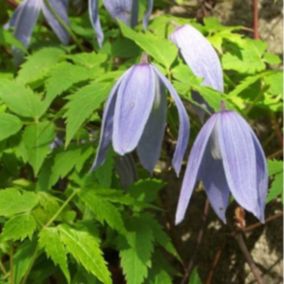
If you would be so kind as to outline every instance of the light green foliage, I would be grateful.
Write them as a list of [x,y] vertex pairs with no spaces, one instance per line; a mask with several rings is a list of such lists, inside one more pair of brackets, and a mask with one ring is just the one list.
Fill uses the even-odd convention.
[[199,276],[197,269],[194,269],[192,272],[191,276],[189,280],[188,284],[201,284],[202,282]]
[[1,141],[13,135],[19,131],[22,127],[22,123],[20,119],[16,116],[6,113],[0,113],[0,141]]
[[66,225],[63,225],[58,228],[59,230],[61,240],[65,246],[67,251],[73,256],[75,260],[81,264],[85,269],[97,277],[101,281],[105,284],[109,284],[112,282],[110,276],[105,260],[104,260],[102,251],[100,247],[100,243],[98,237],[93,235],[89,232],[84,230],[77,230]]
[[272,180],[267,198],[267,202],[270,202],[276,198],[280,196],[281,196],[283,203],[283,161],[279,160],[268,160],[268,164],[269,176],[270,176]]
[[0,235],[2,239],[7,240],[21,240],[21,241],[27,237],[31,239],[34,232],[36,228],[36,224],[35,220],[33,216],[28,214],[22,214],[24,215],[19,215],[12,218],[7,221],[4,225],[2,234]]
[[41,231],[39,235],[39,246],[44,249],[48,257],[50,257],[55,264],[58,265],[64,274],[69,284],[70,282],[70,274],[68,269],[67,258],[67,253],[65,248],[62,242],[61,241],[58,228],[47,228],[47,227],[42,230]]
[[0,216],[10,217],[16,214],[27,212],[30,212],[38,203],[38,197],[34,192],[24,191],[20,191],[19,189],[13,188],[6,188],[8,189],[4,189],[0,190]]

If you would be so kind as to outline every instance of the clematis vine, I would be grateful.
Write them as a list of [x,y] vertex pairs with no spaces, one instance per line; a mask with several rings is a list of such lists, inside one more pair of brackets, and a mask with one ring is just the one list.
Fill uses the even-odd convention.
[[166,117],[167,107],[165,90],[168,90],[177,107],[179,118],[179,130],[178,137],[172,164],[177,175],[179,174],[185,151],[187,146],[189,135],[189,119],[184,106],[180,98],[170,82],[153,64],[148,63],[147,57],[143,56],[140,64],[136,64],[127,70],[116,83],[111,92],[105,106],[103,116],[101,133],[99,145],[94,163],[92,169],[95,169],[103,163],[108,149],[112,143],[115,152],[122,156],[136,149],[141,163],[146,170],[152,172],[159,158],[166,124]]
[[[105,7],[110,14],[114,19],[118,19],[122,21],[129,26],[133,27],[137,25],[139,8],[138,0],[104,0],[103,2]],[[104,36],[99,18],[99,0],[89,0],[89,14],[92,25],[96,32],[98,42],[101,47],[104,39]],[[153,7],[153,0],[148,0],[148,6],[144,16],[143,23],[144,27],[147,28],[149,18],[151,14]]]
[[60,23],[57,18],[58,16],[68,26],[68,16],[67,12],[68,4],[68,0],[24,0],[17,8],[12,17],[6,26],[8,28],[12,27],[14,30],[15,37],[23,43],[26,47],[29,45],[32,33],[35,25],[38,19],[40,12],[42,11],[47,22],[49,24],[56,35],[63,44],[68,44],[69,40],[69,34]]
[[210,202],[215,212],[222,221],[226,222],[225,212],[229,202],[229,196],[232,195],[239,204],[243,208],[252,213],[262,222],[264,222],[264,213],[265,203],[268,187],[268,176],[265,155],[258,139],[252,129],[242,117],[234,111],[223,110],[211,116],[209,120],[204,124],[193,145],[189,158],[187,167],[183,181],[178,203],[176,215],[176,225],[183,220],[195,185],[198,179],[202,182]]
[[[210,87],[220,92],[224,92],[224,87],[223,74],[221,64],[218,56],[216,52],[212,46],[206,38],[196,29],[189,25],[184,25],[177,28],[170,36],[170,40],[178,47],[183,58],[186,63],[195,75],[204,79],[202,83],[205,87],[206,86]],[[193,98],[200,104],[209,109],[209,107],[199,94],[197,92],[193,92]],[[203,119],[204,113],[199,110],[198,112],[199,116]]]

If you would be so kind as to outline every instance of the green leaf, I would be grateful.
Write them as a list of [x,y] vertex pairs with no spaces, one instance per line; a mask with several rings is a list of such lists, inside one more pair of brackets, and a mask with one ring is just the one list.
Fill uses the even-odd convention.
[[155,60],[163,65],[164,65],[168,70],[175,59],[177,55],[177,49],[175,45],[167,39],[158,37],[153,34],[149,33],[140,33],[135,31],[127,26],[123,22],[119,21],[119,24],[122,34],[126,37],[132,40],[143,50],[148,54],[152,56]]
[[90,75],[88,69],[81,66],[77,66],[67,62],[63,62],[56,65],[49,73],[48,78],[45,83],[46,89],[46,95],[45,100],[48,104],[52,102],[54,98],[60,95],[71,87],[75,84],[89,79]]
[[279,196],[281,196],[283,200],[283,161],[277,160],[268,160],[268,164],[269,176],[273,179],[269,190],[266,202],[268,203],[270,202]]
[[132,217],[132,219],[128,220],[127,227],[128,232],[125,236],[127,240],[127,244],[124,244],[120,250],[120,254],[122,269],[128,283],[135,284],[139,284],[143,283],[148,274],[148,270],[151,265],[151,258],[154,248],[154,236],[150,226],[149,225],[146,220],[141,217]]
[[96,189],[83,189],[82,191],[81,189],[79,196],[80,198],[94,215],[95,215],[97,220],[102,223],[105,222],[112,228],[122,233],[126,232],[125,231],[125,226],[120,212],[118,208],[111,203],[108,199],[103,196],[100,196],[96,191]]
[[9,137],[15,134],[22,128],[22,124],[21,120],[17,117],[13,115],[6,113],[0,113],[0,141],[4,140]]
[[35,175],[37,175],[44,161],[47,156],[51,151],[51,144],[54,139],[55,135],[54,130],[54,125],[47,121],[41,122],[33,124],[27,127],[24,131],[21,143],[19,147],[19,151],[25,162],[28,162],[32,167],[34,171]]
[[29,88],[19,83],[13,81],[5,80],[0,80],[0,98],[7,106],[11,111],[21,116],[26,117],[39,118],[43,114],[44,110],[44,105],[39,96],[38,96]]
[[97,277],[101,281],[105,284],[109,284],[112,283],[109,270],[108,271],[107,265],[103,257],[103,253],[100,247],[99,239],[86,231],[78,230],[66,225],[59,226],[60,238],[64,244],[68,252],[73,256],[75,260],[79,263],[88,271]]
[[274,95],[280,95],[282,99],[283,89],[283,76],[282,71],[273,71],[267,74],[268,75],[263,77],[264,81],[268,86],[269,87],[268,92]]
[[36,223],[34,217],[31,215],[25,214],[23,215],[19,215],[12,218],[5,223],[1,237],[5,240],[15,240],[13,241],[19,240],[23,241],[27,236],[30,240],[36,228]]
[[26,62],[21,65],[21,68],[18,74],[17,81],[24,84],[31,83],[42,79],[46,76],[50,69],[52,69],[57,62],[63,57],[64,53],[63,49],[52,47],[46,47],[48,48],[43,48],[39,50],[28,56]]
[[6,189],[0,190],[0,216],[4,216],[7,217],[12,216],[16,214],[27,212],[30,212],[38,203],[38,197],[35,193],[27,191],[21,191],[15,188],[10,188]]
[[[66,137],[65,146],[69,145],[70,142],[73,138],[76,133],[82,125],[92,114],[96,110],[101,106],[102,102],[106,99],[109,89],[108,84],[95,82],[82,88],[74,94],[68,97],[69,101],[66,106],[67,110],[65,114],[66,122],[67,126],[66,127]],[[82,110],[84,111],[77,111]]]
[[202,282],[199,276],[197,269],[196,268],[192,271],[188,284],[202,284]]
[[33,261],[33,256],[36,250],[36,242],[34,241],[27,241],[23,243],[18,247],[13,259],[14,277],[14,283],[16,284],[20,284],[22,279],[29,268]]
[[39,246],[44,249],[44,250],[49,258],[50,257],[55,264],[59,266],[65,276],[69,284],[70,282],[70,274],[68,269],[67,258],[67,253],[65,248],[61,241],[58,228],[49,228],[47,227],[42,229],[39,235]]
[[51,174],[49,182],[48,188],[52,187],[60,178],[64,178],[76,165],[80,159],[81,157],[81,148],[75,148],[73,149],[68,149],[68,150],[57,153],[54,159],[54,162],[51,169]]

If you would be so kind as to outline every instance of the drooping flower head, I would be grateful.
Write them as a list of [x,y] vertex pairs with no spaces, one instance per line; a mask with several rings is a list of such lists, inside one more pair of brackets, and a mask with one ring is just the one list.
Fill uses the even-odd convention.
[[14,14],[10,20],[7,27],[13,27],[14,31],[15,37],[23,43],[26,47],[29,45],[31,36],[35,25],[39,17],[40,11],[42,11],[48,24],[50,25],[52,29],[59,39],[63,44],[68,44],[69,40],[69,34],[62,26],[54,15],[50,8],[55,12],[58,17],[60,17],[68,26],[68,17],[67,12],[68,0],[48,0],[49,5],[46,5],[45,0],[24,0],[17,8]]
[[100,141],[95,161],[93,165],[93,170],[104,162],[107,149],[112,144],[114,151],[122,156],[136,149],[140,160],[144,168],[152,172],[155,165],[159,157],[166,124],[166,116],[167,106],[165,93],[163,89],[167,89],[176,104],[178,112],[180,124],[177,143],[172,163],[177,175],[179,174],[183,158],[187,145],[189,134],[189,120],[184,106],[176,91],[166,77],[153,65],[149,63],[144,58],[140,64],[135,65],[128,69],[122,77],[117,81],[110,94],[105,106],[102,123],[102,127]]
[[[203,78],[202,85],[210,87],[218,91],[223,92],[224,88],[223,74],[221,64],[218,56],[216,52],[212,46],[206,38],[196,29],[189,25],[184,25],[177,28],[170,36],[170,40],[178,47],[183,58],[186,63],[195,75],[199,77]],[[208,106],[205,102],[200,95],[194,92],[193,97],[197,102],[204,105],[208,108]]]
[[[116,19],[116,18],[122,21],[127,25],[133,27],[137,24],[138,18],[138,0],[104,0],[103,2],[105,7],[113,18]],[[92,25],[96,32],[98,42],[101,47],[104,37],[99,18],[99,0],[89,0],[89,14],[91,21]],[[144,16],[143,23],[145,28],[147,27],[149,18],[151,14],[153,7],[153,0],[148,0],[148,6]]]
[[198,179],[202,182],[210,202],[214,210],[221,220],[226,221],[225,213],[229,202],[229,196],[233,195],[238,204],[248,211],[254,214],[260,221],[264,222],[264,214],[265,202],[268,186],[268,176],[265,156],[262,148],[256,136],[251,128],[247,123],[240,115],[233,111],[224,110],[212,115],[202,128],[197,137],[193,145],[189,158],[187,167],[183,181],[176,214],[176,224],[180,223],[183,219],[195,185]]

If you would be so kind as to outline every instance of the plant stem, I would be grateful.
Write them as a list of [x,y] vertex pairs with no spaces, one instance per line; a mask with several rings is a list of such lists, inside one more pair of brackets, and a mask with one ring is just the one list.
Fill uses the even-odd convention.
[[12,284],[14,284],[14,266],[13,251],[13,247],[11,247],[10,252],[10,274],[9,279],[10,279],[9,283]]
[[260,38],[259,33],[259,17],[258,10],[259,0],[252,0],[253,2],[252,1],[253,18],[253,33],[254,39],[258,39]]
[[44,0],[44,2],[47,7],[50,11],[61,26],[65,29],[68,34],[69,32],[69,34],[72,39],[81,50],[84,51],[84,47],[82,46],[80,42],[70,28],[58,14],[56,11],[49,2],[48,0]]
[[[61,213],[74,197],[78,192],[78,190],[74,190],[72,194],[71,194],[57,211],[43,227],[41,230],[49,226],[53,223],[53,221],[57,219],[57,218]],[[21,284],[25,284],[27,283],[28,277],[35,262],[39,254],[39,249],[38,244],[32,257],[32,260],[21,282]]]

